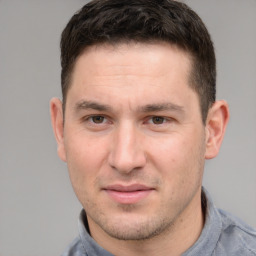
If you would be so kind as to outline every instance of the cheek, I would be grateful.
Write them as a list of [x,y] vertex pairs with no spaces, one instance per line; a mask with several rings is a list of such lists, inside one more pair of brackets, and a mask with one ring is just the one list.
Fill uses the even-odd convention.
[[65,142],[65,146],[67,154],[67,162],[69,162],[73,165],[77,165],[77,167],[81,166],[84,169],[91,169],[94,165],[98,163],[99,165],[101,162],[100,158],[101,159],[105,153],[106,149],[105,144],[106,144],[102,138],[94,138],[94,137],[87,134],[83,134],[83,131],[76,133],[66,137],[68,138]]
[[95,181],[97,176],[102,168],[103,163],[104,165],[106,152],[104,149],[104,144],[102,140],[93,140],[89,138],[84,138],[81,136],[73,136],[68,139],[65,144],[67,155],[67,161],[70,178],[73,187],[76,193],[80,199],[81,193],[85,194],[84,191],[90,191]]
[[182,134],[178,134],[171,136],[169,136],[157,142],[153,142],[150,144],[155,146],[148,147],[150,152],[149,154],[151,161],[162,177],[165,181],[173,187],[182,186],[188,185],[189,183],[198,182],[198,179],[201,179],[202,166],[201,166],[204,160],[203,155],[203,146],[200,139],[199,140],[195,138],[197,135],[187,137]]
[[167,169],[172,170],[174,166],[177,166],[183,163],[188,154],[188,148],[189,144],[188,146],[185,139],[181,136],[169,135],[171,136],[166,136],[160,139],[159,138],[155,139],[145,147],[148,149],[148,153],[153,162],[158,165],[161,165]]

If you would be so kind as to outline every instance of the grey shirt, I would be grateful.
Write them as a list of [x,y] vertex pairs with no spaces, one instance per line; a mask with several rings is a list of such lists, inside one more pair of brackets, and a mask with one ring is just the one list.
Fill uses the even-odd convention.
[[[182,256],[206,256],[210,255],[215,256],[256,256],[256,230],[247,225],[237,218],[226,212],[215,207],[207,191],[203,188],[202,199],[202,203],[204,207],[206,220],[204,227],[200,236],[196,243],[185,252]],[[98,245],[89,234],[88,230],[89,230],[85,211],[82,209],[79,220],[79,235],[61,256],[92,256],[96,255],[105,256],[113,256],[113,255]]]

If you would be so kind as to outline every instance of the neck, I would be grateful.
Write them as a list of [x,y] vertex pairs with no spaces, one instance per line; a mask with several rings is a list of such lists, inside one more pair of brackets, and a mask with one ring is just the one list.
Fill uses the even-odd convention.
[[117,256],[136,256],[134,255],[151,256],[155,255],[162,256],[171,255],[175,256],[179,256],[192,246],[196,242],[200,235],[203,228],[204,222],[204,216],[201,204],[201,188],[195,196],[188,207],[184,210],[169,228],[162,233],[152,238],[143,240],[135,241],[128,240],[130,241],[119,240],[109,236],[103,231],[98,227],[94,227],[94,231],[92,232],[92,236],[96,241],[100,245],[107,250],[113,254]]

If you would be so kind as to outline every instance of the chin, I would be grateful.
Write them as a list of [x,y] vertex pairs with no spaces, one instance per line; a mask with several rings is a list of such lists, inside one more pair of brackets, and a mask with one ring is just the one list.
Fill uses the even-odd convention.
[[172,222],[165,220],[159,219],[159,216],[155,218],[151,218],[148,216],[144,218],[140,216],[128,216],[124,218],[124,216],[117,218],[113,216],[113,218],[111,222],[105,221],[101,227],[108,235],[116,239],[121,240],[134,240],[132,241],[150,239],[164,232],[172,226]]

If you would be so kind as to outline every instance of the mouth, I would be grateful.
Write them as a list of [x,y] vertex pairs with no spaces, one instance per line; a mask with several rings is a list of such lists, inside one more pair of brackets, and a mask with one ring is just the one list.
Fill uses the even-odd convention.
[[114,185],[110,185],[103,189],[111,199],[118,203],[123,204],[134,204],[139,202],[148,197],[155,189],[141,184],[124,185],[116,184]]

